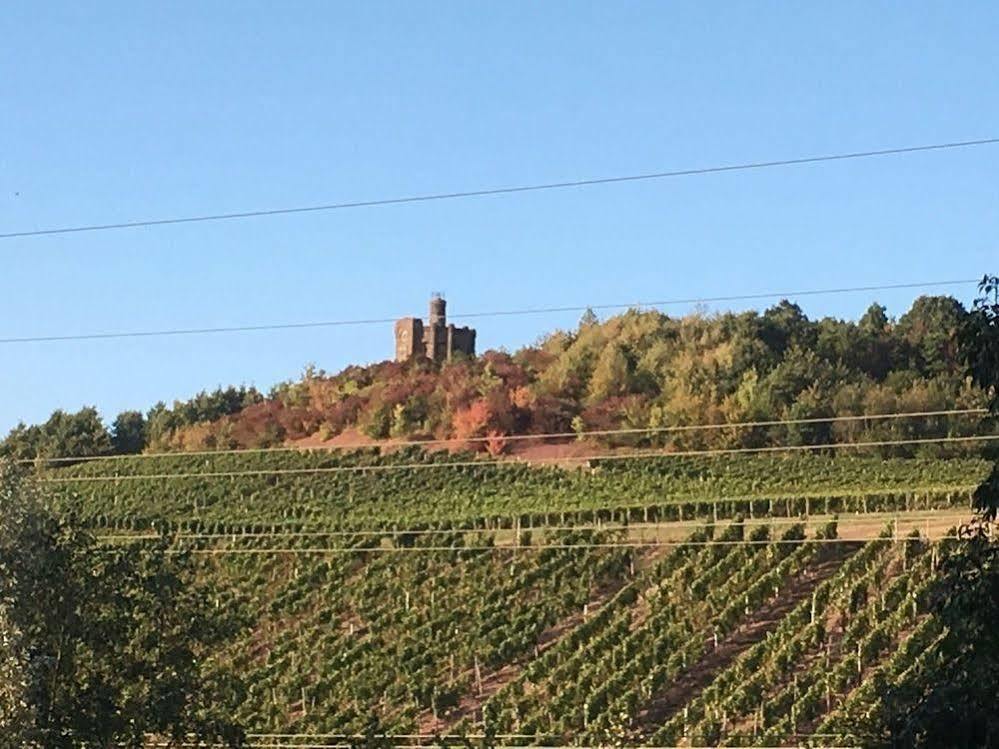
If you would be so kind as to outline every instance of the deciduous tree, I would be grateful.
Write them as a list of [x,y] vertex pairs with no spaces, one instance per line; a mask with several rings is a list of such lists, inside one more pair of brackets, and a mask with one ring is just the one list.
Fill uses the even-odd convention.
[[152,735],[166,741],[221,742],[228,746],[240,746],[244,733],[230,718],[243,694],[235,676],[206,667],[203,657],[227,639],[238,624],[231,611],[214,608],[212,592],[195,584],[188,561],[168,551],[166,538],[151,546],[104,546],[68,518],[50,513],[42,495],[6,463],[0,466],[0,728],[7,746],[65,749],[80,747],[143,747]]

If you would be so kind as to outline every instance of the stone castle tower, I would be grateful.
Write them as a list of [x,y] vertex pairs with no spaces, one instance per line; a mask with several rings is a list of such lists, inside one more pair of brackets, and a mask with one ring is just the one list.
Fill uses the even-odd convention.
[[429,316],[426,326],[420,318],[402,318],[395,323],[395,360],[401,362],[415,358],[424,357],[438,363],[451,360],[456,352],[474,357],[476,331],[468,327],[457,327],[446,322],[446,301],[439,295],[435,294],[430,301]]

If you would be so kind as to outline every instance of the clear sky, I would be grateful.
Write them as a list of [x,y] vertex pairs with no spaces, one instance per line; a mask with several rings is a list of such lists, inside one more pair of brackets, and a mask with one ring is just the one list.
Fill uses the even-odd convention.
[[[90,223],[292,206],[662,170],[999,136],[999,3],[885,2],[825,3],[344,2],[6,3],[0,21],[0,233]],[[999,145],[975,149],[551,192],[249,220],[0,241],[0,337],[423,314],[430,291],[444,290],[452,312],[546,305],[569,305],[970,277],[999,268]],[[0,429],[45,418],[54,409],[96,405],[107,416],[227,383],[269,385],[296,376],[309,361],[328,370],[392,356],[391,329],[384,326],[183,338],[0,346]],[[480,347],[519,347],[578,314],[477,320]],[[857,317],[873,299],[871,293],[801,300],[807,314]],[[905,310],[916,291],[879,294],[894,316]],[[967,302],[974,289],[954,290]]]

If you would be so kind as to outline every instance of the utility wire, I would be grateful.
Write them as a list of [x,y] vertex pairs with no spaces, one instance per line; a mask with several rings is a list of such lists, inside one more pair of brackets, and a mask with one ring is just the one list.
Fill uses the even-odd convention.
[[989,409],[981,408],[904,412],[841,416],[699,424],[570,432],[556,432],[489,437],[452,438],[429,440],[397,440],[382,444],[354,443],[335,445],[291,446],[126,454],[122,455],[64,456],[49,458],[24,458],[13,461],[22,464],[32,464],[39,461],[50,464],[215,456],[222,455],[328,452],[356,450],[374,447],[394,448],[411,447],[437,447],[451,445],[482,444],[498,439],[508,442],[515,442],[552,439],[571,439],[622,435],[637,435],[756,428],[791,425],[926,418],[986,414]]
[[846,443],[814,444],[676,451],[655,450],[630,453],[611,453],[555,458],[491,460],[464,460],[433,463],[382,464],[304,468],[258,469],[185,473],[169,473],[47,477],[36,479],[43,483],[90,483],[198,478],[208,479],[292,475],[313,475],[449,468],[533,465],[553,465],[593,460],[612,461],[659,458],[710,457],[725,455],[812,451],[816,450],[853,449],[915,445],[973,443],[999,440],[999,434],[887,440]]
[[[450,319],[468,319],[521,316],[605,310],[652,308],[682,305],[701,304],[865,292],[978,284],[980,278],[945,280],[775,292],[683,298],[639,302],[530,308],[451,314]],[[0,344],[14,344],[203,335],[325,328],[391,324],[404,315],[389,317],[231,326],[165,329],[138,331],[111,331],[75,334],[64,334],[0,338]]]
[[0,239],[22,238],[39,236],[218,221],[282,215],[309,213],[358,208],[427,202],[583,187],[718,173],[754,170],[827,162],[975,147],[999,143],[999,138],[981,139],[823,155],[638,174],[525,185],[511,186],[358,201],[343,202],[309,206],[268,209],[238,212],[84,225],[13,232],[0,234]]

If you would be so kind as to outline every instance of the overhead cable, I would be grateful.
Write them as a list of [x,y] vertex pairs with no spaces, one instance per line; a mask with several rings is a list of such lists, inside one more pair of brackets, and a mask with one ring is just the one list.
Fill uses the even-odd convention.
[[[526,308],[451,314],[450,319],[470,319],[521,316],[607,310],[646,309],[681,305],[702,304],[813,296],[979,284],[979,278],[867,285],[847,287],[696,297],[634,302]],[[326,328],[392,324],[405,314],[392,317],[386,317],[300,322],[256,324],[250,325],[197,327],[133,331],[104,331],[87,333],[0,337],[0,344],[19,344],[204,335]]]
[[24,238],[41,236],[182,224],[212,222],[283,215],[313,213],[358,208],[430,202],[510,194],[545,191],[730,172],[757,170],[808,164],[977,147],[999,143],[999,138],[980,139],[949,142],[763,161],[626,175],[512,186],[486,188],[366,200],[358,200],[306,206],[264,209],[236,212],[91,224],[0,233],[0,239]]
[[178,473],[165,472],[145,474],[58,476],[45,476],[36,480],[45,483],[91,483],[157,480],[238,478],[264,476],[319,475],[341,473],[357,473],[450,468],[465,468],[570,464],[595,460],[604,461],[615,461],[657,458],[711,457],[724,455],[777,453],[937,444],[966,444],[999,440],[999,434],[869,441],[846,443],[815,444],[671,451],[667,450],[639,451],[628,453],[611,453],[527,460],[517,458],[502,460],[464,460],[436,462],[297,468],[259,469]]
[[578,432],[555,432],[485,437],[454,438],[423,440],[394,440],[381,444],[368,442],[364,443],[305,445],[290,445],[261,448],[246,448],[85,456],[63,456],[48,458],[21,458],[14,462],[24,464],[33,464],[40,461],[49,464],[215,456],[226,455],[251,455],[277,453],[304,453],[358,450],[379,447],[393,449],[405,447],[440,447],[449,445],[484,444],[498,439],[507,442],[516,442],[555,439],[583,439],[591,437],[638,435],[757,428],[791,425],[926,418],[987,414],[988,408],[969,408],[926,411],[871,414],[852,414],[828,417],[731,422],[601,430],[582,430]]

